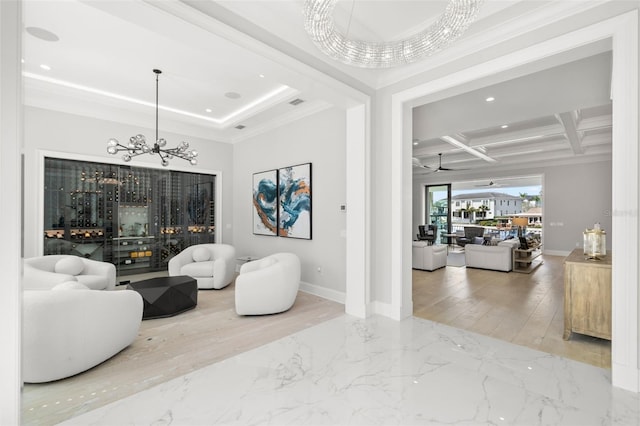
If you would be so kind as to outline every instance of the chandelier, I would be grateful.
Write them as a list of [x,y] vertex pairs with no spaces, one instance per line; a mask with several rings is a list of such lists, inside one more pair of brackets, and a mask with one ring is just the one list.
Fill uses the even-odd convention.
[[442,49],[461,36],[476,17],[480,6],[483,0],[450,0],[443,14],[428,28],[402,40],[387,42],[372,42],[352,39],[335,28],[332,16],[337,0],[304,0],[305,28],[312,40],[321,51],[330,57],[345,64],[365,68],[387,68],[414,62],[432,54]]
[[152,147],[147,144],[145,136],[141,134],[131,137],[128,144],[126,146],[119,143],[118,139],[112,138],[107,142],[107,153],[114,155],[121,151],[125,151],[122,158],[125,162],[129,162],[132,158],[142,154],[160,155],[162,166],[168,166],[169,160],[175,157],[189,161],[192,165],[196,165],[198,152],[195,150],[188,150],[189,144],[183,141],[175,148],[165,148],[167,141],[163,138],[158,138],[158,78],[162,71],[157,69],[152,70],[156,75],[156,126],[155,141]]

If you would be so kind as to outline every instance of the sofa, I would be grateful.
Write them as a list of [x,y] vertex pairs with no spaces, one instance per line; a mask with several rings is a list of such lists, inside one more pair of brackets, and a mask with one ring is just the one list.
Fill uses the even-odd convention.
[[254,261],[243,264],[235,283],[235,307],[237,315],[260,315],[280,313],[290,309],[293,305],[297,296],[301,277],[301,265],[298,256],[292,253],[276,253]]
[[77,281],[67,281],[56,285],[49,289],[25,290],[23,294],[22,338],[22,378],[25,383],[40,383],[58,380],[78,374],[95,366],[110,358],[128,346],[136,339],[142,319],[143,305],[142,297],[137,292],[129,290],[95,291]]
[[48,255],[23,259],[23,288],[32,290],[39,289],[50,289],[63,282],[76,281],[93,290],[114,290],[116,283],[116,268],[113,264],[71,255]]
[[501,241],[496,245],[468,244],[465,247],[465,263],[467,268],[476,268],[508,272],[512,270],[513,249],[519,247],[519,241],[514,239]]
[[236,251],[233,246],[226,244],[220,244],[213,243],[209,244],[200,244],[187,247],[171,259],[168,264],[168,270],[169,276],[175,276],[186,275],[196,279],[197,283],[199,289],[222,289],[230,284],[235,276],[236,258]]
[[412,244],[412,265],[413,269],[432,271],[446,266],[447,262],[447,247],[444,245],[432,245],[428,242],[424,241],[414,241]]

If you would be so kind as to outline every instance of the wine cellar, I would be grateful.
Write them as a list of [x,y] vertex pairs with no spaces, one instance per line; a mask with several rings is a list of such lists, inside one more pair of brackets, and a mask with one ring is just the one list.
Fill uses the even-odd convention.
[[215,242],[215,176],[213,175],[53,158],[45,158],[44,197],[44,254],[68,254],[114,263],[120,275],[166,270],[169,259],[190,245]]

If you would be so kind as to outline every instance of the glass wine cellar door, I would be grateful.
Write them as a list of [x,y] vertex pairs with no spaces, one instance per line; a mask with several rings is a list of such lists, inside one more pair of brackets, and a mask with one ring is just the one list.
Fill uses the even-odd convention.
[[45,158],[44,198],[44,255],[55,254],[69,254],[114,263],[120,276],[153,271],[166,270],[169,259],[189,245],[215,242],[215,176],[204,174],[115,165],[53,158]]

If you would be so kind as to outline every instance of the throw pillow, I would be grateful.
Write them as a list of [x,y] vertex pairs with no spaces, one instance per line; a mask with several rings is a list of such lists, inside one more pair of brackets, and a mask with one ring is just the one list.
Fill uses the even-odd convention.
[[76,281],[68,281],[58,284],[51,289],[53,290],[90,290],[88,287],[81,283]]
[[57,273],[71,275],[73,276],[78,275],[83,271],[84,267],[84,262],[78,257],[74,256],[70,256],[57,261],[54,267],[54,271]]
[[479,245],[483,245],[484,243],[484,238],[482,237],[474,237],[474,242],[472,243]]
[[192,256],[193,260],[196,262],[202,262],[210,260],[211,254],[211,253],[207,248],[203,247],[198,247],[193,251]]

